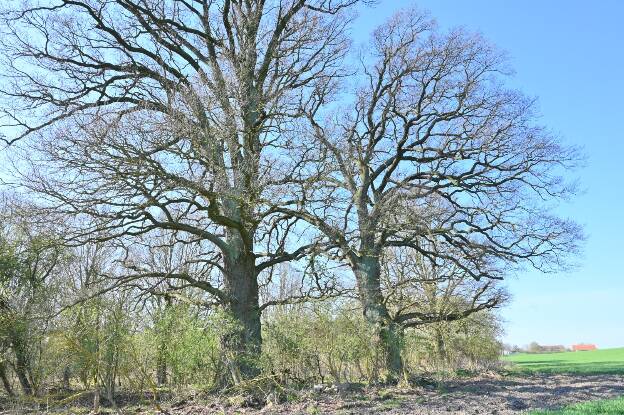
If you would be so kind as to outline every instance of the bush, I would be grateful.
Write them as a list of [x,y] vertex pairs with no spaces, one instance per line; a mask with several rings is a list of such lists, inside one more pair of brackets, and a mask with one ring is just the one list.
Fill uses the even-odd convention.
[[448,371],[489,369],[498,366],[503,347],[498,338],[501,331],[495,315],[488,312],[479,312],[459,321],[451,322],[443,322],[426,325],[406,335],[405,359],[408,367],[428,371]]
[[[384,375],[381,371],[383,357],[376,343],[374,332],[364,319],[360,310],[351,304],[331,305],[327,303],[275,310],[268,318],[264,325],[263,366],[266,372],[275,376],[280,383],[301,385],[322,382],[375,382]],[[403,355],[406,372],[411,373],[469,370],[473,371],[497,365],[503,348],[497,337],[500,331],[494,315],[487,313],[477,313],[461,321],[437,323],[406,331],[403,340]]]
[[207,317],[202,317],[188,305],[184,304],[168,306],[156,319],[154,327],[147,332],[150,348],[154,353],[152,367],[157,369],[159,357],[171,378],[170,384],[178,386],[187,386],[191,385],[202,388],[208,388],[217,384],[223,368],[219,339],[222,331],[227,329],[228,325],[227,320],[222,313],[215,313]]
[[373,379],[378,371],[380,357],[376,345],[371,341],[373,333],[360,314],[348,305],[333,307],[328,304],[316,304],[307,307],[303,306],[288,309],[284,308],[274,311],[264,324],[264,341],[263,354],[265,370],[276,375],[283,382],[294,382],[300,384],[332,381],[338,383]]

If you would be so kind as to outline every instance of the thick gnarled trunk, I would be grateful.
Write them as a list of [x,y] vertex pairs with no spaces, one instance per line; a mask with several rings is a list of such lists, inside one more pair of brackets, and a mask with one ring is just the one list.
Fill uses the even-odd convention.
[[245,248],[240,237],[232,236],[229,241],[231,249],[224,261],[224,271],[225,292],[228,299],[226,310],[237,327],[223,335],[222,343],[227,353],[227,364],[234,383],[256,376],[259,372],[258,364],[261,350],[261,324],[259,304],[259,292],[256,271],[254,254]]
[[28,354],[24,340],[18,333],[11,333],[11,342],[13,351],[15,355],[15,363],[14,370],[17,376],[23,392],[24,394],[29,396],[34,394],[33,385],[29,377],[30,371],[30,363],[28,358]]
[[380,280],[381,267],[379,257],[370,255],[359,258],[353,268],[358,284],[359,296],[365,319],[375,330],[379,346],[383,354],[386,374],[386,381],[390,383],[396,383],[400,378],[403,372],[403,363],[401,355],[403,331],[401,327],[392,320],[383,299]]
[[12,386],[8,377],[7,371],[6,362],[2,361],[1,363],[0,361],[0,378],[3,384],[3,386],[6,392],[9,397],[13,397],[16,395],[14,394]]
[[21,357],[16,357],[15,371],[22,389],[23,393],[28,396],[33,395],[33,390],[32,385],[28,377],[26,365]]

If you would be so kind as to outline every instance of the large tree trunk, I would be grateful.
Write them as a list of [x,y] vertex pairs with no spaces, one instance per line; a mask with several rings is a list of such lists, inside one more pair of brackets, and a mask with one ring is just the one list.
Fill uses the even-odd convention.
[[261,350],[261,325],[259,305],[259,294],[254,255],[250,250],[246,249],[241,237],[232,234],[228,241],[232,248],[224,260],[225,274],[225,292],[229,300],[225,308],[238,327],[230,332],[225,334],[222,343],[228,355],[227,362],[230,373],[235,383],[254,377],[259,373],[258,363]]
[[17,333],[11,333],[12,348],[15,355],[15,364],[14,369],[20,383],[22,390],[25,395],[33,395],[33,389],[32,384],[29,378],[30,367],[30,363],[28,359],[26,347],[21,336]]
[[28,378],[27,371],[23,363],[18,360],[16,363],[15,370],[16,373],[24,394],[29,396],[33,394],[32,386]]
[[1,363],[0,361],[0,378],[3,384],[3,386],[9,397],[14,397],[15,395],[12,388],[11,384],[9,380],[6,368],[6,362],[2,361]]
[[100,410],[100,389],[96,382],[94,393],[93,409],[92,413],[94,414],[98,414],[100,413],[99,408]]
[[380,282],[380,276],[381,268],[378,256],[371,255],[360,258],[354,265],[354,271],[358,284],[359,296],[365,319],[374,327],[380,347],[384,355],[385,361],[386,381],[393,384],[399,380],[403,372],[403,363],[401,355],[403,329],[391,319],[388,310],[383,301]]

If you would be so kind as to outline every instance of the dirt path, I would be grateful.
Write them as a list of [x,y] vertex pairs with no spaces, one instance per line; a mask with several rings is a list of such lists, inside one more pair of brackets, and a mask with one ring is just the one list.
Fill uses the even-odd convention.
[[556,408],[575,403],[599,399],[613,398],[624,395],[624,375],[547,375],[541,376],[536,375],[525,377],[488,377],[449,381],[443,391],[430,387],[407,389],[367,389],[357,392],[342,393],[334,392],[327,392],[311,395],[300,402],[266,407],[260,410],[222,407],[218,405],[207,407],[192,406],[172,410],[171,414],[184,414],[235,413],[280,415],[285,414],[371,414],[375,413],[394,414],[517,414],[533,409]]

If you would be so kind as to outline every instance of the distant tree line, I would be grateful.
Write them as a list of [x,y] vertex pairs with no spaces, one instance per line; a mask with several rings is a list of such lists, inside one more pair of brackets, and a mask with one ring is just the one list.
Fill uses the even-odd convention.
[[517,353],[553,353],[571,351],[572,349],[563,345],[541,345],[536,342],[532,342],[525,346],[521,346],[504,344],[503,347],[504,352],[508,354]]

